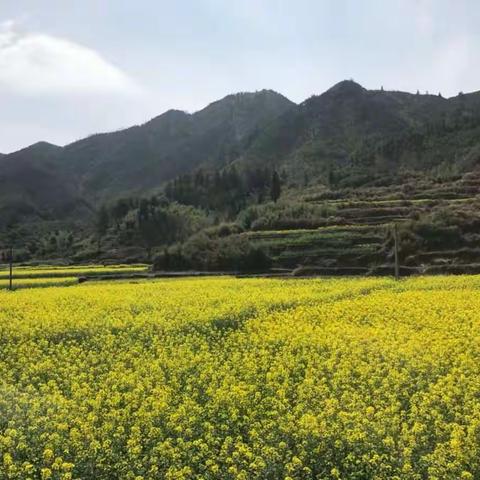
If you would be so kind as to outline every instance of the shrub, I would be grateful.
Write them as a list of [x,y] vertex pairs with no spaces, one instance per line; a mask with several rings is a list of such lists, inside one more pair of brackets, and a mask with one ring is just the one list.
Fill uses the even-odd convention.
[[157,256],[154,261],[154,270],[191,270],[214,271],[259,272],[268,270],[271,265],[271,260],[262,249],[255,247],[244,237],[240,235],[233,235],[226,237],[210,237],[203,232],[194,236],[182,245],[177,245]]
[[303,202],[298,202],[288,203],[285,201],[276,203],[270,203],[262,205],[252,206],[241,212],[237,218],[237,222],[246,229],[259,230],[275,230],[305,228],[314,228],[327,225],[327,218],[332,216],[336,213],[336,208],[327,204],[315,204]]

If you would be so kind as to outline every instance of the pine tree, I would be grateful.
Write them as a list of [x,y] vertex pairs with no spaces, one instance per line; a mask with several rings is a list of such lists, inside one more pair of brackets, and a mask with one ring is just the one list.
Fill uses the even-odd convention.
[[279,198],[281,194],[281,185],[280,178],[277,172],[275,171],[274,171],[272,176],[271,189],[271,199],[276,203]]
[[101,241],[103,237],[107,231],[109,224],[109,214],[107,208],[103,205],[97,213],[97,218],[95,223],[95,227],[97,238],[97,248],[100,252]]

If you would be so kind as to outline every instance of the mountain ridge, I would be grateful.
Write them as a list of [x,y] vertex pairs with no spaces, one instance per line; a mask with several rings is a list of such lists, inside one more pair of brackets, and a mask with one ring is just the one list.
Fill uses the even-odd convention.
[[[267,122],[295,104],[281,95],[271,91],[262,91],[229,95],[192,114],[172,109],[142,124],[117,131],[95,134],[60,147],[44,142],[39,142],[1,158],[0,190],[5,191],[0,197],[0,225],[9,224],[13,218],[25,211],[47,210],[55,216],[56,206],[52,204],[52,190],[58,185],[59,196],[66,198],[66,203],[72,205],[85,202],[94,205],[122,195],[139,194],[160,187],[163,182],[202,164],[220,165],[224,158],[235,155],[235,151],[249,134],[262,123]],[[44,180],[34,188],[35,177]]]
[[306,177],[311,182],[325,182],[332,179],[347,186],[381,176],[396,176],[407,170],[428,171],[447,163],[462,171],[475,168],[480,161],[480,92],[461,94],[447,99],[437,95],[414,94],[406,92],[366,89],[352,80],[343,80],[320,95],[315,95],[297,104],[271,89],[231,94],[193,113],[171,109],[141,124],[117,131],[95,134],[62,147],[45,142],[39,142],[13,153],[0,156],[0,226],[27,218],[62,218],[80,210],[85,215],[103,203],[128,195],[143,195],[161,188],[167,181],[200,168],[220,169],[235,164],[239,169],[264,167],[284,170],[294,184],[301,185]]

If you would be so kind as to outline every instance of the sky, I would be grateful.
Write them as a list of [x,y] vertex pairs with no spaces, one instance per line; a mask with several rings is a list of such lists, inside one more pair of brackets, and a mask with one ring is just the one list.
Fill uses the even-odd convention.
[[339,81],[352,78],[366,88],[429,92],[451,96],[480,89],[480,2],[474,0],[114,0],[0,0],[0,152],[9,153],[39,141],[63,145],[94,133],[116,130],[144,122],[171,108],[193,112],[230,93],[274,89],[296,102],[323,92]]

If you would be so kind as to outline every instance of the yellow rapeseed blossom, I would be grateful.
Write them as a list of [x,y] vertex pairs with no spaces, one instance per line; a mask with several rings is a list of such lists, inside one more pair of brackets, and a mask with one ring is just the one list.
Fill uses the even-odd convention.
[[209,278],[110,283],[89,283],[73,286],[0,292],[0,479],[185,479],[367,479],[480,479],[480,277],[416,277],[398,283],[388,278],[304,280]]

